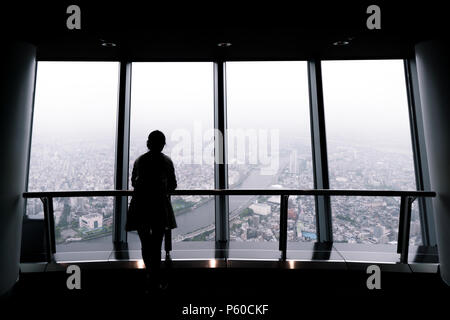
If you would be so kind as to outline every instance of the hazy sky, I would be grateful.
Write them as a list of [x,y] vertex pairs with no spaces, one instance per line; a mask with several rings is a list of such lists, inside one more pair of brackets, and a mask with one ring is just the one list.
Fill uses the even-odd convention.
[[[401,60],[380,60],[376,61],[323,61],[323,82],[327,136],[330,140],[362,138],[381,140],[388,142],[397,140],[410,146],[408,114],[403,64]],[[39,62],[38,67],[34,121],[34,137],[43,139],[49,136],[73,136],[115,139],[118,83],[118,62]],[[133,63],[132,77],[131,116],[132,139],[142,139],[144,145],[146,136],[151,130],[160,129],[167,133],[170,141],[170,132],[175,129],[192,130],[194,123],[200,123],[204,130],[213,127],[213,64],[208,62],[198,63],[169,63]],[[230,128],[278,128],[282,132],[292,132],[309,137],[309,108],[307,70],[306,62],[228,62],[227,67],[228,124]]]
[[367,60],[365,61],[326,61],[322,63],[323,88],[327,138],[364,139],[377,140],[383,143],[406,143],[408,148],[411,144],[408,107],[403,60]]
[[286,132],[291,131],[308,135],[310,130],[307,67],[306,62],[230,62],[227,65],[227,96],[228,124],[229,128],[271,128]]
[[74,137],[78,136],[84,139],[88,137],[95,137],[95,139],[115,139],[116,117],[117,110],[119,65],[117,62],[38,62],[33,130],[33,134],[36,139],[45,139],[52,136],[61,137]]
[[191,131],[195,123],[205,130],[213,128],[214,116],[213,75],[213,63],[133,63],[132,70],[131,121],[131,141],[138,139],[144,145],[149,132],[156,129],[162,130],[166,134],[169,145],[172,132],[177,129]]

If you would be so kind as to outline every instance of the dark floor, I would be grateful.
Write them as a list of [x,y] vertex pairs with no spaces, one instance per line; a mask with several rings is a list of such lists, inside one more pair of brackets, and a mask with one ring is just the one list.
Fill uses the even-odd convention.
[[[277,244],[252,244],[232,243],[228,249],[217,248],[214,243],[177,243],[167,263],[163,262],[163,272],[169,283],[167,290],[160,292],[146,292],[144,271],[140,251],[137,247],[108,251],[86,251],[79,247],[80,251],[56,252],[55,263],[22,263],[20,279],[11,294],[1,301],[2,306],[10,307],[19,312],[33,312],[37,315],[60,319],[68,315],[91,318],[94,314],[102,316],[123,313],[137,317],[153,319],[237,319],[283,319],[283,315],[296,319],[324,315],[341,318],[351,316],[362,318],[376,313],[383,318],[394,313],[402,315],[411,314],[421,311],[434,312],[442,304],[436,303],[444,298],[450,301],[450,291],[440,278],[438,271],[439,263],[436,248],[411,247],[407,265],[402,263],[394,245],[369,246],[343,244],[289,243],[287,261],[281,261]],[[70,275],[65,271],[70,264],[77,264],[81,269],[81,290],[68,290],[65,283]],[[367,267],[375,263],[381,268],[381,290],[368,290],[366,283],[368,278]],[[183,311],[196,312],[195,307],[216,307],[216,314],[196,314],[184,315]],[[248,306],[251,312],[259,310],[260,314],[246,314],[236,317],[235,311],[245,312]],[[265,304],[268,311],[263,310]]]
[[[282,319],[283,315],[299,319],[310,316],[321,314],[339,317],[354,316],[365,317],[372,314],[389,315],[393,313],[410,314],[421,311],[433,312],[444,303],[441,299],[449,301],[450,291],[436,272],[413,272],[411,268],[407,271],[399,265],[381,265],[381,290],[368,290],[366,284],[367,279],[366,264],[347,264],[345,268],[335,268],[334,263],[298,262],[294,269],[289,269],[292,264],[269,263],[256,265],[252,262],[236,264],[219,265],[215,268],[195,266],[185,261],[185,266],[174,261],[172,266],[165,266],[164,273],[170,284],[166,291],[145,293],[144,269],[136,269],[134,262],[112,262],[78,264],[81,268],[81,290],[68,290],[66,286],[68,275],[65,271],[67,264],[46,267],[47,272],[23,272],[18,283],[9,297],[0,302],[6,306],[13,307],[18,312],[34,310],[37,314],[60,319],[69,315],[91,316],[96,315],[113,315],[123,312],[150,319],[208,319],[239,319],[232,311],[242,307],[231,308],[227,314],[227,305],[259,305],[262,313],[264,304],[268,306],[265,314],[240,316],[244,319]],[[183,315],[183,310],[194,307],[216,307],[216,315]]]

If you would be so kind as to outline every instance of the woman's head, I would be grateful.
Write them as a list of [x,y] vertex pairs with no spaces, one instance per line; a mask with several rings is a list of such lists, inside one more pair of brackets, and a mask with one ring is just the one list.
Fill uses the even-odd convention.
[[156,152],[161,152],[163,149],[165,145],[166,141],[165,136],[162,132],[158,130],[154,130],[149,134],[147,142],[147,146],[149,150]]

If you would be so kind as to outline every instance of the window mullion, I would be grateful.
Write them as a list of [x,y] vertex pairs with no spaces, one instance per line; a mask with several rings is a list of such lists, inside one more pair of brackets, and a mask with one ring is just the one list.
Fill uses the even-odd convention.
[[[407,59],[404,61],[409,113],[411,134],[416,184],[418,190],[431,190],[431,186],[428,173],[428,164],[426,156],[426,150],[422,116],[420,106],[420,101],[416,68],[414,59]],[[428,246],[436,246],[436,237],[434,233],[434,225],[432,203],[432,198],[419,198],[418,200],[421,224],[422,238],[423,245]]]
[[[120,64],[119,81],[118,110],[117,114],[116,139],[115,178],[114,182],[116,190],[124,190],[128,189],[128,175],[129,157],[130,107],[131,85],[131,62],[122,61]],[[127,197],[116,197],[114,204],[114,226],[113,243],[119,244],[127,242],[127,235],[125,228],[127,205]]]
[[[310,60],[308,64],[309,94],[310,102],[311,130],[313,167],[314,175],[314,189],[329,189],[328,163],[327,156],[327,148],[325,126],[324,109],[322,83],[321,62],[318,60]],[[316,206],[316,224],[319,242],[332,242],[333,238],[330,196],[315,196]]]
[[[226,121],[226,63],[223,61],[214,62],[214,127],[216,132],[221,134],[215,135],[215,189],[228,189],[227,157],[226,150],[227,150],[226,129],[227,126]],[[216,244],[222,244],[227,243],[229,238],[228,204],[228,196],[216,196],[215,201],[216,229]]]

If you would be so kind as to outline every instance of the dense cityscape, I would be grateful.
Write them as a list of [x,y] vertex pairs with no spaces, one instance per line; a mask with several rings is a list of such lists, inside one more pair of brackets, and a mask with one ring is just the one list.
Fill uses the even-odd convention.
[[[33,142],[30,166],[29,191],[74,190],[102,190],[113,189],[114,167],[114,146],[112,141],[102,144],[85,141],[60,141],[56,139],[50,143]],[[349,144],[336,147],[330,144],[328,152],[331,189],[383,189],[414,190],[415,186],[411,155],[389,150],[384,150]],[[378,244],[395,244],[397,240],[399,207],[399,198],[333,197],[331,201],[333,218],[333,234],[335,242]],[[54,198],[54,209],[57,244],[61,244],[98,238],[111,235],[113,220],[113,199],[102,197],[86,198]],[[278,241],[280,198],[273,196],[249,197],[242,205],[230,206],[230,240],[235,241]],[[258,188],[313,188],[312,164],[310,147],[295,141],[280,150],[280,171]],[[288,210],[288,241],[315,241],[317,237],[314,197],[305,196],[290,196]],[[207,189],[213,187],[214,173],[212,165],[192,165],[175,162],[175,166],[179,189]],[[256,165],[236,165],[231,160],[228,168],[230,188],[241,188],[250,176],[258,178],[260,168]],[[212,197],[204,196],[173,197],[172,201],[177,216],[187,215],[211,201]],[[174,236],[174,241],[201,240],[206,241],[214,240],[214,224],[206,225],[200,221],[199,227]],[[411,245],[421,245],[420,222],[415,205],[411,226]],[[43,218],[43,209],[40,200],[28,200],[27,215],[31,218]],[[132,145],[130,152],[130,163],[145,150]],[[169,156],[171,150],[165,150]]]

